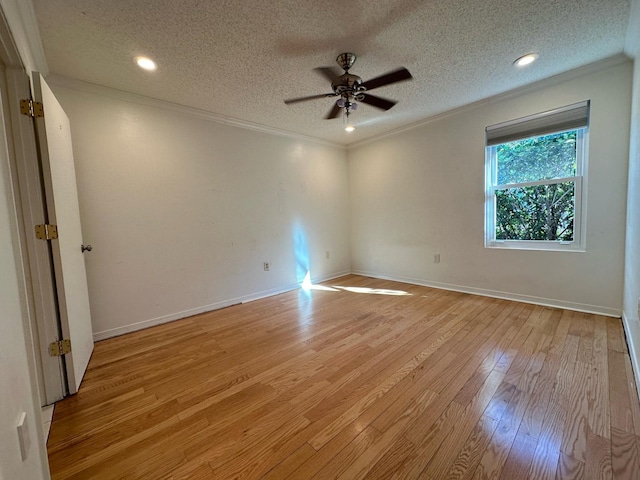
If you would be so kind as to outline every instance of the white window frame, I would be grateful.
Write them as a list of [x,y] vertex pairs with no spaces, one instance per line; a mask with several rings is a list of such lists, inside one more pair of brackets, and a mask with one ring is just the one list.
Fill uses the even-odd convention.
[[[511,140],[504,143],[571,131],[577,131],[576,142],[576,175],[572,177],[501,185],[497,185],[497,149],[500,144],[485,146],[485,248],[561,251],[571,251],[584,252],[586,248],[586,196],[589,125],[582,127],[557,130]],[[574,241],[524,240],[501,240],[495,238],[496,226],[496,191],[522,187],[568,182],[572,180],[575,184],[574,203]]]

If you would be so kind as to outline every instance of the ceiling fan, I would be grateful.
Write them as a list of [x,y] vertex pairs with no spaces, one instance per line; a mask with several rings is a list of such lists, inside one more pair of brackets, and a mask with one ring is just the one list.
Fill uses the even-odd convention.
[[322,94],[288,99],[283,102],[287,105],[326,97],[340,97],[335,103],[324,119],[336,119],[343,110],[347,120],[350,113],[357,108],[357,102],[361,102],[386,111],[393,107],[398,102],[369,94],[370,90],[395,83],[412,79],[410,72],[403,67],[365,82],[359,76],[349,73],[349,69],[353,66],[357,57],[352,53],[342,53],[336,59],[337,64],[345,71],[341,74],[335,67],[321,67],[315,68],[331,82],[333,93]]

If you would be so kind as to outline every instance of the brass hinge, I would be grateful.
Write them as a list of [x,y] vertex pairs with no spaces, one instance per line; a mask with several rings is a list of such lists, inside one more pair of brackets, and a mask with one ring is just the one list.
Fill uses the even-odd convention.
[[50,356],[61,356],[71,352],[71,344],[69,339],[54,342],[49,345],[49,352]]
[[57,226],[55,225],[41,224],[43,225],[36,225],[35,230],[36,238],[43,240],[50,240],[57,239],[58,235]]
[[25,115],[36,118],[39,117],[44,117],[43,103],[39,102],[33,101],[29,99],[21,99],[20,102],[20,110],[23,115]]

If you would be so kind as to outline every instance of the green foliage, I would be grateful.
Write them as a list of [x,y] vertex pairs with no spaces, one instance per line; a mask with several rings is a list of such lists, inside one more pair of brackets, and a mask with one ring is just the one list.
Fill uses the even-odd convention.
[[577,132],[573,131],[549,135],[511,142],[497,146],[497,184],[501,185],[530,182],[558,178],[572,177],[576,175],[577,160],[576,151],[576,142]]
[[[573,233],[575,202],[575,182],[570,181],[542,185],[505,187],[496,191],[496,240],[538,240],[569,241],[573,240]],[[576,175],[577,163],[576,147],[577,131],[544,136],[502,144],[497,147],[498,185],[506,185],[572,177]]]
[[555,184],[513,188],[496,191],[496,239],[503,240],[548,240],[569,241],[573,240],[574,198],[575,190],[573,181]]

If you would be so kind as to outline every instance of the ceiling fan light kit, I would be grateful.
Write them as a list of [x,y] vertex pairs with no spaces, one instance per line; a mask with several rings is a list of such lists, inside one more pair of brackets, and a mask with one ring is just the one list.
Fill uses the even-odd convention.
[[365,82],[358,76],[348,72],[358,57],[352,53],[342,53],[336,58],[336,62],[345,72],[341,74],[332,67],[320,67],[316,69],[331,82],[332,93],[302,97],[285,100],[286,105],[322,98],[333,97],[339,97],[324,119],[335,119],[342,113],[346,125],[345,129],[348,133],[355,129],[349,122],[349,115],[358,108],[358,101],[386,111],[393,107],[398,102],[373,95],[367,92],[376,88],[412,79],[410,72],[403,67]]

